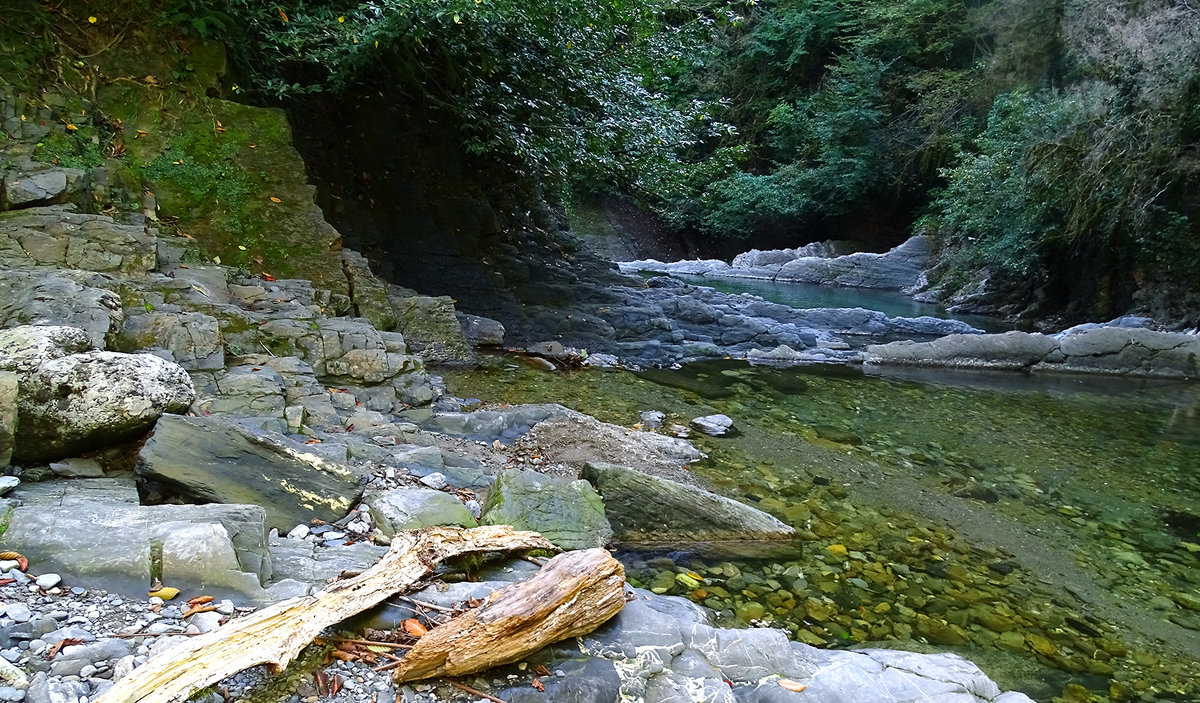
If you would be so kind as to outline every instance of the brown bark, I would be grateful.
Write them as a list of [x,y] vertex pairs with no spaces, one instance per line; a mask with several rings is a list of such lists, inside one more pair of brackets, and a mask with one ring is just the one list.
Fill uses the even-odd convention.
[[590,632],[619,612],[625,603],[623,566],[602,548],[564,553],[553,558],[532,579],[508,586],[492,594],[482,606],[433,629],[419,640],[397,665],[394,676],[397,683],[430,677],[463,675],[514,662],[550,643]]
[[174,703],[186,699],[190,694],[251,666],[267,663],[275,673],[282,670],[321,630],[375,605],[431,573],[439,560],[469,552],[526,549],[554,549],[553,545],[535,532],[516,532],[506,525],[469,529],[442,527],[396,534],[388,553],[376,564],[358,576],[334,583],[318,593],[286,600],[177,645],[155,657],[101,695],[92,703]]

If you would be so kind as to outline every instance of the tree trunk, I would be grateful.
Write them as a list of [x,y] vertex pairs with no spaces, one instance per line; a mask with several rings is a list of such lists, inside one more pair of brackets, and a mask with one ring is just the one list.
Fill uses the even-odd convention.
[[399,662],[394,674],[397,683],[430,677],[463,675],[514,662],[551,643],[590,632],[619,612],[625,603],[623,566],[603,548],[567,552],[553,558],[532,579],[508,586],[492,594],[483,605],[429,631]]
[[333,583],[318,593],[283,601],[173,647],[147,662],[96,699],[93,703],[174,703],[186,699],[190,694],[254,665],[267,664],[277,674],[325,628],[375,605],[430,574],[440,560],[468,552],[554,548],[552,544],[536,533],[515,531],[509,526],[493,526],[470,529],[436,527],[417,532],[397,533],[387,554],[374,566],[355,577]]

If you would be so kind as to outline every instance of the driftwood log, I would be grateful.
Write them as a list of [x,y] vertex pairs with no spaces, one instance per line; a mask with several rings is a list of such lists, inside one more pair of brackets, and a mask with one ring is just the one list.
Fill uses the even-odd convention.
[[563,639],[588,633],[618,613],[625,603],[625,579],[623,566],[602,548],[563,553],[553,558],[533,578],[496,591],[481,606],[430,630],[397,664],[393,675],[397,683],[430,677],[462,675],[517,661],[544,646]]
[[506,525],[469,529],[436,527],[417,532],[397,533],[387,554],[376,564],[356,577],[334,583],[316,594],[289,599],[179,644],[156,656],[97,698],[93,703],[174,703],[185,700],[191,693],[254,665],[266,664],[278,673],[325,628],[371,607],[430,574],[440,560],[468,552],[554,548],[551,543],[536,533],[515,531]]

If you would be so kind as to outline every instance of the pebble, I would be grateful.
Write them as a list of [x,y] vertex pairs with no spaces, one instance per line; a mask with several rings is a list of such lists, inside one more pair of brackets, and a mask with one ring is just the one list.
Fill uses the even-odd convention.
[[310,529],[308,525],[303,524],[299,524],[286,534],[288,539],[292,539],[301,540],[307,537],[310,533]]
[[26,605],[22,603],[15,603],[7,606],[4,610],[4,616],[15,622],[20,623],[28,622],[33,616],[31,609]]
[[56,586],[62,581],[62,577],[58,574],[54,573],[46,573],[37,577],[35,583],[37,587],[45,590],[46,589],[54,588]]
[[446,487],[449,483],[445,475],[440,472],[433,472],[426,476],[419,479],[419,482],[428,487],[436,490],[440,490]]
[[11,686],[0,686],[0,701],[18,702],[23,700],[26,696],[26,692]]

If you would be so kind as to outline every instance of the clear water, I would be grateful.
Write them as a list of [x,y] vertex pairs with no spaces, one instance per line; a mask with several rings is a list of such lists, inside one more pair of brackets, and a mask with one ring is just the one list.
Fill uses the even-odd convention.
[[[830,647],[877,641],[887,646],[951,648],[978,662],[1004,686],[1028,692],[1040,701],[1086,689],[1095,699],[1196,700],[1200,687],[1200,588],[1200,385],[951,372],[870,376],[854,369],[776,369],[720,360],[638,375],[623,371],[550,372],[528,366],[516,357],[496,357],[478,371],[445,374],[452,392],[496,403],[558,402],[617,425],[634,426],[642,410],[661,409],[676,423],[719,411],[735,419],[736,437],[692,437],[711,459],[692,469],[713,488],[773,513],[802,533],[793,553],[767,561],[709,559],[689,554],[625,555],[631,580],[707,604],[731,622],[748,619],[788,629],[794,638]],[[698,588],[674,576],[689,573],[702,577]]]
[[704,276],[672,274],[677,278],[698,286],[706,286],[725,293],[736,294],[745,293],[755,295],[769,301],[800,309],[821,308],[850,308],[859,307],[882,312],[891,317],[910,317],[929,316],[963,321],[987,332],[1001,332],[1013,328],[999,318],[977,315],[961,315],[949,313],[937,305],[917,302],[910,297],[894,291],[797,283],[782,283],[764,280],[744,279],[726,279]]

